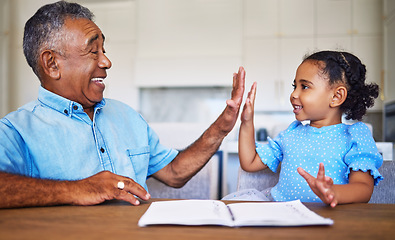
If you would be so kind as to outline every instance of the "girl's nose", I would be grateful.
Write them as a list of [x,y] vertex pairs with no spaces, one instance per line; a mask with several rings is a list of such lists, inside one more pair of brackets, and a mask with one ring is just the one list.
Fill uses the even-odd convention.
[[296,90],[295,90],[291,93],[290,97],[291,99],[295,99],[299,97],[298,96]]

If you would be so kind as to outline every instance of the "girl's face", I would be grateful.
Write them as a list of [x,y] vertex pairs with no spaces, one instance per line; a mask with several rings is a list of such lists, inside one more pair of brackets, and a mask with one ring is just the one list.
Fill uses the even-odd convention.
[[321,127],[341,123],[341,115],[330,106],[333,101],[333,89],[329,85],[329,80],[326,75],[322,73],[322,68],[323,64],[317,61],[307,60],[300,65],[297,70],[294,82],[294,91],[291,93],[290,98],[291,103],[294,109],[293,111],[297,120],[301,121],[310,120],[310,125],[316,127]]

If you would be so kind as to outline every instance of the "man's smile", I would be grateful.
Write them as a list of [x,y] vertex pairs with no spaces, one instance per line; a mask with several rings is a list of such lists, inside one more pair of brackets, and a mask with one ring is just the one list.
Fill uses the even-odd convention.
[[105,78],[97,77],[93,78],[92,77],[91,82],[92,82],[102,88],[106,87],[105,86],[104,81]]

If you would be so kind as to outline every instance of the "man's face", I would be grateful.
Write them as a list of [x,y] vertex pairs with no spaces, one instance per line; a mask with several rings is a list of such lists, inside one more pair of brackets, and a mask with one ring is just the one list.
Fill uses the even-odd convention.
[[106,70],[111,67],[111,61],[105,55],[105,51],[103,46],[104,40],[104,36],[99,28],[91,21],[87,19],[75,19],[67,18],[63,27],[66,37],[63,41],[62,47],[64,47],[63,52],[65,56],[59,56],[58,61],[60,72],[60,79],[58,80],[61,87],[58,90],[58,94],[70,100],[80,103],[84,108],[90,108],[103,99],[103,93],[105,86],[103,82],[107,75]]

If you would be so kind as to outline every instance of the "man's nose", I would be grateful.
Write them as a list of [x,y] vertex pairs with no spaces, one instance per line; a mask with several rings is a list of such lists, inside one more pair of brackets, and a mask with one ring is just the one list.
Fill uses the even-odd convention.
[[112,63],[107,56],[103,53],[101,58],[99,62],[99,67],[102,68],[106,69],[110,69],[112,65]]

